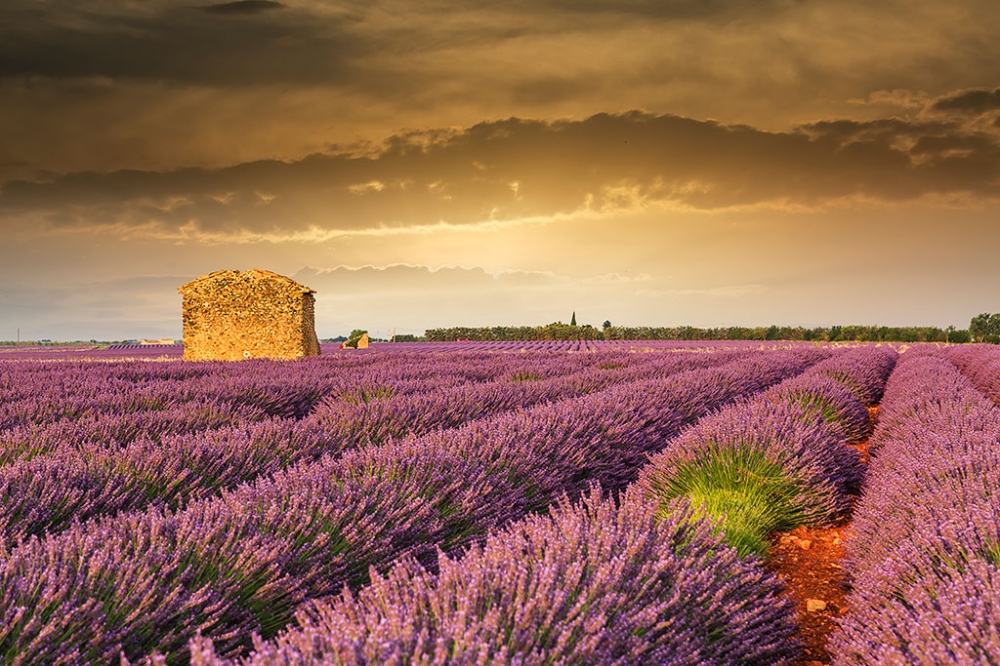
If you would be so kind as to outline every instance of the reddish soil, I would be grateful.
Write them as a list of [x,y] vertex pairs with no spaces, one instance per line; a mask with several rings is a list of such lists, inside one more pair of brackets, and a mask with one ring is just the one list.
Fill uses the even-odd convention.
[[835,618],[846,612],[845,595],[845,575],[840,563],[844,555],[842,539],[843,528],[814,528],[801,527],[774,536],[770,564],[784,580],[788,589],[787,594],[796,601],[801,634],[806,646],[803,658],[798,663],[804,666],[814,666],[831,663],[826,647],[827,638],[835,627]]
[[[844,557],[843,538],[849,530],[849,523],[835,528],[821,528],[799,527],[794,530],[773,535],[769,565],[785,580],[788,595],[796,602],[801,634],[806,646],[802,659],[797,662],[797,666],[818,666],[832,663],[826,647],[827,639],[836,627],[835,619],[845,613],[846,576],[841,563]],[[869,458],[867,441],[850,445],[862,453],[862,462],[867,463]],[[878,407],[869,408],[872,423],[876,420]]]

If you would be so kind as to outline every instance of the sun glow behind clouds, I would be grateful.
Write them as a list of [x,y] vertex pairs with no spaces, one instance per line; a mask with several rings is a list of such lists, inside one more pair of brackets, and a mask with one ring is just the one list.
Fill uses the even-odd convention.
[[951,114],[929,120],[823,121],[778,133],[685,118],[636,112],[597,115],[580,121],[504,120],[439,134],[440,139],[397,137],[379,153],[360,158],[347,153],[316,154],[293,162],[266,160],[220,169],[68,174],[43,182],[11,181],[0,190],[0,213],[10,220],[35,213],[42,224],[36,231],[135,227],[137,236],[152,231],[163,240],[246,243],[292,240],[311,242],[362,235],[422,234],[461,226],[516,225],[575,215],[613,216],[643,210],[820,212],[833,207],[927,203],[935,198],[957,204],[963,200],[994,201],[1000,196],[1000,129],[983,129],[985,113],[977,108],[971,120]]
[[[436,2],[324,3],[306,0],[231,3],[105,0],[85,7],[65,1],[8,0],[0,4],[0,285],[31,284],[66,321],[85,322],[98,288],[137,275],[194,277],[220,268],[259,266],[292,275],[306,266],[374,266],[347,290],[331,281],[326,297],[348,314],[409,313],[414,327],[502,320],[545,323],[594,306],[596,322],[713,325],[874,323],[961,325],[989,305],[1000,271],[994,256],[1000,195],[1000,6],[989,0],[890,2],[701,1],[600,3],[551,0],[517,4]],[[57,321],[8,291],[0,303],[0,327],[29,311],[41,321]],[[173,313],[173,292],[162,296],[162,313]],[[84,330],[36,337],[92,337]],[[151,302],[114,286],[107,293]],[[174,335],[173,331],[134,332],[144,336]]]

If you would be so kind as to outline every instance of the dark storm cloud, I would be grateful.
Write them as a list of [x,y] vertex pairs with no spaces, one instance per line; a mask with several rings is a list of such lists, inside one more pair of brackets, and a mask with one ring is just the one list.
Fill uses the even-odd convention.
[[164,233],[278,233],[317,229],[368,232],[443,222],[457,225],[573,213],[587,207],[596,212],[635,208],[660,201],[705,210],[754,205],[819,207],[832,201],[861,197],[893,202],[913,201],[927,195],[995,198],[1000,195],[1000,142],[996,135],[972,131],[957,123],[899,120],[820,122],[781,133],[665,115],[634,112],[620,115],[600,114],[581,121],[508,120],[478,124],[465,130],[395,136],[373,155],[323,154],[293,162],[259,161],[222,169],[67,174],[47,182],[10,181],[0,191],[0,211],[9,219],[32,214],[54,229],[111,225],[127,228],[152,225]]
[[280,3],[269,0],[237,0],[239,1],[210,5],[198,9],[210,13],[224,15],[246,15],[259,14],[271,10],[280,8],[284,6]]
[[[367,2],[315,3],[282,3],[269,0],[240,0],[233,2],[201,4],[151,0],[143,4],[117,0],[81,4],[64,0],[41,3],[34,0],[6,0],[0,7],[0,77],[97,77],[231,85],[274,83],[352,84],[378,92],[407,84],[414,75],[410,55],[422,58],[443,49],[446,69],[454,65],[450,49],[465,49],[475,54],[517,38],[605,32],[611,28],[708,19],[726,22],[745,16],[760,18],[794,4],[783,0],[750,3],[734,0],[629,0],[617,2],[553,0],[495,5],[455,1],[389,2],[376,6]],[[424,71],[427,82],[435,80],[439,74]]]
[[[748,0],[540,0],[488,3],[465,0],[287,0],[275,1],[157,0],[5,0],[0,3],[0,151],[0,181],[51,172],[229,165],[260,158],[298,159],[332,144],[369,140],[410,127],[466,126],[486,117],[584,117],[596,112],[641,108],[783,130],[802,120],[857,111],[843,103],[875,91],[905,89],[937,96],[951,88],[979,89],[1000,79],[999,59],[988,20],[962,21],[961,14],[984,17],[997,10],[989,0],[962,0],[960,9],[927,3],[913,9],[903,2]],[[865,119],[881,112],[874,107],[862,109]]]
[[931,111],[946,112],[955,112],[959,113],[977,115],[1000,110],[1000,88],[991,90],[981,89],[964,91],[959,93],[943,97],[935,101],[930,107]]
[[25,0],[11,0],[0,9],[0,77],[41,77],[64,78],[93,77],[157,80],[234,85],[258,82],[338,82],[349,78],[350,60],[364,56],[364,49],[347,27],[353,22],[348,16],[318,18],[310,13],[271,2],[250,1],[200,6],[152,3],[143,7],[119,3],[87,4],[60,2],[42,4]]

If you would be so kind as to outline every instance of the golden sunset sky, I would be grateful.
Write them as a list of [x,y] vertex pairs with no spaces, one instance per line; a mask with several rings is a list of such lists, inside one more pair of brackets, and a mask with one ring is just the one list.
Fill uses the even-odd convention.
[[415,334],[437,326],[534,325],[577,317],[579,323],[672,326],[881,324],[967,327],[971,316],[1000,310],[1000,10],[995,0],[740,0],[521,0],[493,3],[450,0],[181,2],[162,0],[3,0],[0,11],[0,339],[110,339],[181,336],[179,285],[210,271],[258,267],[290,276],[317,291],[317,334],[329,338],[357,328]]

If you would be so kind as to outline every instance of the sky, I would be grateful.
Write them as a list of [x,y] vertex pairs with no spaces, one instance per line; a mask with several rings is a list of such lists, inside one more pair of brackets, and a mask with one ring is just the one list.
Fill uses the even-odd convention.
[[243,0],[218,4],[201,0],[5,0],[0,5],[0,340],[181,338],[181,284],[216,270],[260,268],[287,275],[316,291],[316,331],[322,339],[356,330],[421,334],[427,327],[541,325],[556,321],[627,326],[914,325],[967,328],[973,315],[1000,311],[1000,9],[995,0],[625,0],[513,0],[495,3],[452,0]]

